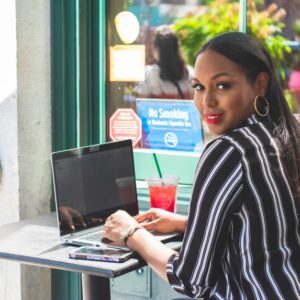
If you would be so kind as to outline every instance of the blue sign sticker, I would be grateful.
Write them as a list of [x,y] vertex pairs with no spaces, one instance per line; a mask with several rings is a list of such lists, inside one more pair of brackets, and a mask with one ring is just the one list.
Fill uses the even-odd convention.
[[144,148],[158,149],[180,151],[197,152],[203,149],[203,136],[200,115],[195,106],[193,101],[189,100],[176,100],[154,99],[145,99],[137,98],[137,113],[141,120],[142,124],[142,137],[141,146]]

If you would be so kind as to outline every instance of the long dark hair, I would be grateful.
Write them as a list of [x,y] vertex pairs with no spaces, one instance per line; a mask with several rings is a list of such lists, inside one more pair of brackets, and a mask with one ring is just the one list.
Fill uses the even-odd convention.
[[165,80],[175,83],[187,77],[187,72],[185,62],[180,52],[178,39],[175,33],[167,26],[162,26],[157,28],[154,39],[154,47],[157,48],[159,55],[159,59],[158,64],[160,68],[160,79]]
[[241,66],[245,72],[248,79],[253,83],[260,72],[266,72],[269,76],[269,83],[266,98],[269,100],[270,108],[269,118],[276,124],[275,133],[281,154],[285,174],[290,183],[295,198],[300,204],[300,181],[299,177],[300,167],[300,125],[289,108],[278,81],[271,56],[263,46],[253,37],[247,34],[239,32],[230,32],[221,35],[211,40],[202,47],[199,54],[209,49],[215,51],[233,61]]

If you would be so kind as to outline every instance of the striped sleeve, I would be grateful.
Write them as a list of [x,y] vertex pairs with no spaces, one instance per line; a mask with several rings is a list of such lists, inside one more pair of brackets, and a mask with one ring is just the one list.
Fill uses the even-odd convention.
[[173,288],[179,292],[192,297],[208,297],[217,281],[216,275],[221,271],[221,259],[225,252],[227,235],[231,217],[234,212],[240,205],[238,196],[242,189],[242,181],[243,173],[240,152],[227,141],[221,139],[217,139],[207,146],[200,159],[195,177],[189,213],[189,219],[180,254],[171,256],[168,262],[166,271],[170,283]]

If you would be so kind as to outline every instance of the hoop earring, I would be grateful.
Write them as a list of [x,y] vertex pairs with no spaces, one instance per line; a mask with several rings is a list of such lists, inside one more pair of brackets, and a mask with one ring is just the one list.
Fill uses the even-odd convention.
[[[268,101],[266,97],[264,96],[257,95],[254,100],[254,108],[256,113],[260,116],[265,117],[269,114],[270,108],[269,102]],[[260,103],[257,102],[260,101]],[[263,110],[263,112],[260,111]]]

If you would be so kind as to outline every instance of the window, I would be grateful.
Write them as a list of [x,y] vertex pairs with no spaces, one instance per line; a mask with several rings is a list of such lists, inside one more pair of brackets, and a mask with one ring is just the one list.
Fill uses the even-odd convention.
[[[234,30],[239,30],[239,12],[238,1],[231,1],[230,6],[209,3],[209,1],[129,1],[111,0],[106,3],[107,19],[107,73],[106,96],[106,140],[116,140],[124,138],[132,138],[135,149],[135,160],[137,168],[137,177],[141,179],[157,173],[153,157],[154,151],[163,174],[179,174],[182,183],[192,184],[195,166],[205,143],[211,137],[203,130],[201,120],[193,102],[193,91],[191,87],[191,80],[193,76],[193,67],[197,51],[206,38],[205,32],[208,26],[204,23],[209,21],[214,35],[230,30],[231,20],[223,28],[220,24],[234,6],[235,18]],[[194,26],[187,26],[189,20],[194,20]],[[128,29],[129,38],[126,38],[126,29]],[[174,68],[182,63],[182,68]]]

